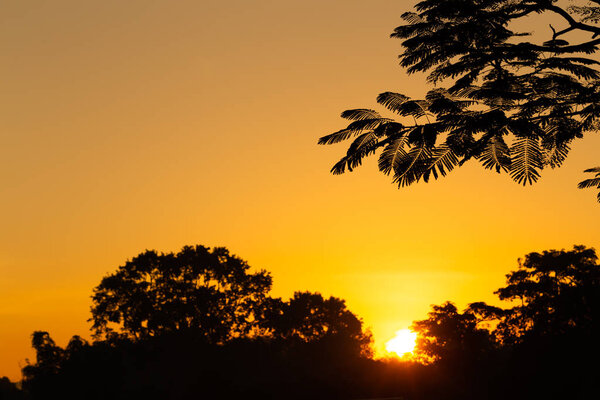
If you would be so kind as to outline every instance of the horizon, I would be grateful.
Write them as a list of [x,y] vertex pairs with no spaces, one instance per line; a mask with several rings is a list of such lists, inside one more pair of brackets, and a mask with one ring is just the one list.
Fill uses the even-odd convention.
[[[431,305],[453,300],[461,309],[474,300],[498,304],[493,292],[505,283],[505,274],[517,267],[517,259],[530,252],[584,245],[600,249],[600,209],[592,191],[576,189],[585,169],[596,165],[600,136],[596,133],[575,142],[563,168],[544,170],[538,183],[523,188],[506,175],[484,170],[472,162],[437,181],[398,189],[390,177],[378,173],[374,159],[349,174],[334,176],[328,171],[346,148],[317,146],[318,137],[345,127],[339,113],[349,108],[376,107],[376,94],[390,90],[421,97],[426,91],[423,75],[408,76],[397,62],[401,41],[388,37],[412,4],[383,0],[254,2],[180,1],[80,2],[73,0],[39,1],[34,5],[12,0],[2,6],[3,75],[8,78],[2,93],[2,227],[0,247],[0,375],[19,381],[26,358],[34,360],[29,338],[34,330],[48,331],[61,347],[75,334],[89,339],[91,294],[103,277],[146,249],[175,253],[185,245],[225,246],[256,270],[265,269],[273,275],[272,295],[287,299],[296,291],[310,291],[338,297],[372,330],[377,350],[414,321],[426,318]],[[549,29],[541,23],[532,29]]]

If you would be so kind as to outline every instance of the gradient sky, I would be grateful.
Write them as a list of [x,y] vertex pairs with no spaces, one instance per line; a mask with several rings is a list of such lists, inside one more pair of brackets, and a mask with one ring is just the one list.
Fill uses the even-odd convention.
[[505,274],[517,266],[516,260],[528,252],[579,245],[600,246],[600,210],[594,192],[575,189],[584,169],[599,164],[600,137],[596,134],[577,142],[563,169],[546,171],[538,185],[524,188],[477,165],[467,165],[442,180],[399,190],[378,171],[374,159],[352,174],[330,176],[329,169],[344,151],[344,146],[321,147],[316,138],[345,126],[338,113],[348,108],[375,107],[375,95],[387,90],[418,96],[426,92],[421,75],[408,77],[396,63],[401,42],[387,38],[411,2],[398,0],[126,0],[4,0],[0,6],[0,180],[0,374],[19,380],[19,369],[33,354],[29,342],[33,330],[47,330],[60,346],[75,334],[87,337],[91,290],[102,277],[145,249],[176,251],[186,244],[225,246],[257,268],[273,272],[274,295],[288,297],[296,290],[309,290],[342,297],[373,331],[378,346],[415,320],[424,318],[431,305],[453,299],[461,308],[471,301],[495,299],[492,292],[503,284]]

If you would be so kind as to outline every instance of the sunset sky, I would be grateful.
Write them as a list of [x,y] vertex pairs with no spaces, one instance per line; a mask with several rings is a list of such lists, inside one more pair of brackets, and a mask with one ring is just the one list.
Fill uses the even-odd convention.
[[564,168],[545,171],[539,184],[525,188],[472,162],[441,181],[399,189],[377,170],[375,158],[351,174],[333,176],[328,171],[345,151],[345,145],[318,147],[317,138],[346,126],[338,114],[348,108],[377,108],[374,97],[385,90],[421,97],[427,89],[422,75],[407,76],[397,62],[401,42],[388,37],[412,2],[400,0],[32,0],[4,0],[0,6],[0,139],[0,374],[18,380],[26,358],[33,358],[29,337],[34,330],[47,330],[61,347],[75,333],[89,338],[90,294],[102,277],[147,248],[170,253],[186,245],[225,246],[255,268],[271,270],[274,280],[273,295],[287,297],[302,289],[345,298],[349,307],[371,328],[379,348],[399,330],[426,316],[430,306],[450,299],[462,307],[475,300],[494,301],[493,291],[504,284],[504,275],[517,266],[517,259],[528,252],[583,244],[600,248],[600,208],[594,191],[576,189],[585,169],[600,165],[600,134],[576,142]]

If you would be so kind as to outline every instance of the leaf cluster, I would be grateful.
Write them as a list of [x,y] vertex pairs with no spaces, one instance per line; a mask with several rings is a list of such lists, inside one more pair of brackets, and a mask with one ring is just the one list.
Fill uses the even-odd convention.
[[[395,183],[404,186],[441,177],[470,160],[477,160],[485,169],[509,173],[513,180],[523,185],[536,183],[545,167],[560,167],[568,155],[572,141],[597,128],[600,115],[600,73],[597,69],[598,63],[591,55],[598,51],[600,27],[589,23],[591,18],[574,19],[583,9],[562,9],[552,0],[426,0],[415,4],[415,11],[403,15],[405,24],[396,28],[392,37],[401,39],[404,50],[400,57],[400,63],[409,73],[428,72],[428,82],[440,86],[430,90],[423,99],[413,99],[400,93],[388,92],[378,95],[377,102],[396,115],[395,119],[386,118],[373,109],[356,109],[345,111],[341,116],[351,121],[346,128],[322,137],[318,144],[332,144],[350,140],[346,155],[331,168],[334,175],[350,171],[362,164],[363,159],[380,151],[378,166],[382,173],[392,175]],[[547,40],[540,44],[532,40],[529,34],[513,30],[514,22],[524,17],[552,12],[562,17],[566,27],[560,30],[550,27]],[[566,34],[580,30],[592,37],[573,43],[565,41]]]

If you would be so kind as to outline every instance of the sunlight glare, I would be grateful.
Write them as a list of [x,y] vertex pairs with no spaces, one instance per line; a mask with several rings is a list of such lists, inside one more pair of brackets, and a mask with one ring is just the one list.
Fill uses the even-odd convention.
[[402,329],[397,331],[395,337],[386,342],[385,347],[388,352],[393,353],[400,357],[412,352],[416,345],[417,333],[413,332],[408,329]]

